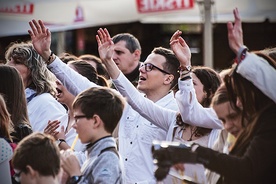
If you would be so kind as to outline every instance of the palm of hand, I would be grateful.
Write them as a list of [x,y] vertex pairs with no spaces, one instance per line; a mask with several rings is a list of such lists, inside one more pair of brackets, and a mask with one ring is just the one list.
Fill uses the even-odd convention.
[[180,62],[185,65],[188,65],[187,61],[188,62],[189,62],[191,57],[191,53],[189,47],[181,45],[178,41],[176,44],[175,42],[172,46],[171,44],[171,47],[179,61]]
[[110,60],[112,56],[114,51],[113,46],[114,45],[108,42],[106,42],[104,43],[100,46],[99,45],[99,50],[98,48],[99,52],[100,58],[109,60],[109,58]]
[[42,34],[39,34],[32,38],[32,43],[34,46],[34,47],[38,53],[42,53],[43,51],[48,50],[50,49],[51,37],[50,37],[45,34],[41,33]]

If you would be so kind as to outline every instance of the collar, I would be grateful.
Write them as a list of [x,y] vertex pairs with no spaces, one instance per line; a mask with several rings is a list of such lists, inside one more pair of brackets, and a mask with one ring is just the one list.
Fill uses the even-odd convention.
[[96,143],[103,139],[110,137],[113,137],[110,135],[107,136],[105,136],[92,143],[87,144],[86,149],[87,150],[92,147],[96,144],[98,144]]
[[136,82],[137,84],[137,80],[139,79],[139,72],[140,74],[139,70],[141,63],[140,61],[137,66],[131,73],[127,74],[125,74],[126,78],[133,83]]

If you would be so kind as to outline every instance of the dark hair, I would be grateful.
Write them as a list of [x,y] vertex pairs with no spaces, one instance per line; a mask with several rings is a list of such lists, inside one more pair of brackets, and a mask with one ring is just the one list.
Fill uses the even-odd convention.
[[118,34],[112,37],[112,39],[114,43],[115,44],[119,42],[120,41],[125,41],[126,43],[126,48],[131,52],[129,53],[134,53],[135,50],[140,50],[141,52],[141,47],[138,39],[133,35],[129,33],[121,33],[119,34]]
[[203,102],[200,104],[204,107],[209,107],[211,103],[211,101],[216,91],[220,85],[221,83],[221,79],[218,73],[214,70],[208,67],[202,66],[196,66],[192,68],[192,71],[197,77],[201,82],[203,85],[203,89],[207,94],[207,98],[203,99]]
[[18,127],[21,124],[26,124],[30,125],[30,124],[27,111],[27,105],[25,93],[22,79],[18,71],[13,67],[5,65],[0,65],[0,92],[5,100],[6,101],[7,109],[11,116],[11,119],[14,125],[14,128]]
[[[229,96],[231,105],[236,109],[240,109],[236,104],[237,99],[238,97],[242,104],[242,113],[241,111],[242,119],[242,125],[244,128],[238,138],[232,150],[239,150],[245,147],[250,141],[257,122],[260,115],[268,108],[276,103],[267,96],[258,88],[250,81],[246,79],[242,76],[236,71],[238,66],[234,67],[230,74],[225,76],[224,80]],[[273,59],[266,55],[262,53],[258,52],[257,55],[263,58],[269,62],[275,69],[276,67],[276,63]]]
[[78,59],[78,57],[72,54],[65,52],[61,53],[59,56],[60,60],[67,64],[69,61],[73,61]]
[[[202,66],[197,66],[192,68],[192,72],[196,75],[203,85],[203,89],[207,94],[207,98],[205,98],[201,104],[204,107],[209,107],[211,103],[211,101],[216,91],[219,87],[221,83],[221,81],[220,77],[216,71],[208,67]],[[203,136],[211,132],[212,129],[200,127],[197,127],[195,131],[195,135],[198,135]],[[191,126],[182,121],[182,119],[180,113],[177,116],[176,123],[180,126]]]
[[101,118],[104,123],[105,130],[111,133],[112,133],[119,121],[123,112],[124,106],[124,102],[123,98],[109,88],[105,87],[100,87],[94,88],[96,87],[92,88],[86,90],[79,94],[75,99],[73,103],[73,109],[80,108],[81,110],[87,118],[91,118],[95,114],[96,114]]
[[12,142],[12,138],[11,138],[10,134],[13,130],[13,125],[10,118],[10,115],[7,109],[6,104],[4,100],[4,99],[0,93],[0,137],[4,138],[11,142]]
[[55,177],[59,174],[60,170],[60,153],[59,149],[56,144],[54,138],[50,135],[45,134],[37,132],[35,132],[24,138],[17,146],[14,153],[12,161],[14,168],[24,172],[24,173],[28,173],[27,167],[25,166],[29,165],[41,175],[44,176],[51,176]]
[[86,54],[79,56],[79,59],[89,62],[90,61],[94,62],[96,64],[96,68],[95,68],[98,74],[104,77],[106,78],[104,79],[108,79],[106,80],[110,79],[110,77],[105,66],[102,62],[100,58],[94,55],[89,54]]
[[177,85],[179,76],[178,68],[180,64],[178,60],[172,50],[161,47],[156,47],[158,48],[154,48],[152,52],[153,53],[161,55],[165,57],[166,61],[163,65],[164,70],[168,72],[174,76],[174,78],[171,84],[171,88],[173,88]]
[[107,86],[108,88],[108,84],[107,80],[103,77],[99,75],[98,75],[94,67],[90,65],[90,64],[83,60],[76,60],[72,61],[69,61],[68,64],[72,64],[76,69],[78,73],[85,77],[92,82],[101,86]]

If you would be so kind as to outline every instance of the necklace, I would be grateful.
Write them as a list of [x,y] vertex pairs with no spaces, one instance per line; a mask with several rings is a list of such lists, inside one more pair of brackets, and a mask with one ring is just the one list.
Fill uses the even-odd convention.
[[197,133],[197,127],[190,126],[190,129],[191,133],[190,138],[186,141],[192,141],[193,136],[195,135],[196,137]]

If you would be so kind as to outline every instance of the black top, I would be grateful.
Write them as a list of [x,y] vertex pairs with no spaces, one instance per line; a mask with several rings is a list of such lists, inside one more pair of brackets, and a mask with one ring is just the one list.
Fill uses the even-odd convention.
[[[220,153],[211,149],[206,148],[199,146],[196,150],[198,155],[198,159],[203,163],[205,167],[220,174],[221,177],[218,183],[231,183],[235,184],[242,183],[276,183],[276,176],[275,178],[276,170],[276,103],[269,108],[265,110],[259,118],[256,124],[255,130],[251,140],[245,148],[234,152],[232,152],[228,155]],[[242,155],[240,156],[234,156],[236,155]]]

